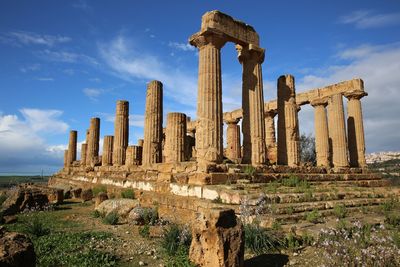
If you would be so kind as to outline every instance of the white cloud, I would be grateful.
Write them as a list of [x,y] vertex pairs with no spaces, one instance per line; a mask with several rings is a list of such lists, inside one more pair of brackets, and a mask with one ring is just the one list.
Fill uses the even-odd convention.
[[55,44],[59,44],[69,42],[71,41],[71,38],[66,36],[56,35],[39,34],[31,32],[21,31],[15,31],[13,32],[9,32],[6,36],[2,38],[2,40],[15,45],[42,45],[50,47],[54,46]]
[[[144,126],[144,122],[145,116],[141,114],[129,114],[129,125],[131,126],[143,128]],[[115,118],[115,114],[105,113],[101,112],[97,112],[97,113],[100,117],[104,118],[105,121],[114,123]]]
[[39,64],[31,64],[20,68],[20,71],[24,73],[36,71],[40,69],[41,67],[41,65]]
[[98,88],[84,88],[82,92],[92,100],[95,101],[97,101],[99,96],[106,92],[106,90]]
[[[362,99],[366,144],[368,152],[387,150],[400,150],[400,120],[397,118],[400,113],[400,106],[398,104],[400,77],[400,44],[389,44],[391,45],[378,46],[364,45],[344,50],[337,54],[343,58],[350,59],[349,63],[338,65],[333,65],[327,68],[326,71],[315,70],[316,75],[308,75],[298,80],[296,87],[299,92],[359,77],[364,80],[365,89],[369,95]],[[309,111],[305,110],[300,113],[301,124],[306,125],[303,129],[313,130],[311,125],[313,120],[313,112],[311,108]]]
[[36,51],[36,55],[42,58],[50,61],[68,63],[84,63],[94,65],[98,65],[98,62],[93,58],[87,55],[70,52],[62,51],[54,51],[46,49],[45,50],[37,52]]
[[99,45],[99,51],[101,56],[117,76],[130,81],[139,80],[145,81],[158,80],[164,84],[164,94],[182,105],[190,106],[194,107],[197,103],[196,99],[197,91],[197,69],[190,72],[182,72],[179,68],[170,66],[164,63],[158,57],[138,51],[124,36],[119,36],[108,43]]
[[178,50],[187,51],[194,51],[196,50],[195,47],[187,43],[170,42],[169,41],[168,46],[174,48]]
[[66,145],[50,145],[46,143],[44,135],[50,134],[65,133],[69,126],[58,118],[63,112],[54,110],[24,109],[19,110],[23,114],[23,119],[19,118],[16,114],[0,114],[0,171],[16,172],[21,171],[39,171],[43,169],[47,172],[57,170],[62,164],[63,152]]
[[354,24],[358,28],[362,29],[383,27],[391,25],[395,25],[400,23],[400,13],[395,13],[377,14],[370,10],[358,10],[346,15],[339,18],[339,23],[346,24]]

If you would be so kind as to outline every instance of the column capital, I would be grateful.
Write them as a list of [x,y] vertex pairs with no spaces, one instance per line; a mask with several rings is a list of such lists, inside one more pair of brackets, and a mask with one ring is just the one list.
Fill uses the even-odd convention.
[[189,42],[191,45],[196,47],[200,49],[205,46],[209,45],[213,46],[218,49],[221,49],[227,41],[226,37],[220,32],[214,31],[208,29],[205,31],[196,33],[190,37]]
[[238,124],[239,120],[240,122],[240,118],[224,118],[224,122],[229,125],[230,124],[236,124],[234,125]]
[[265,49],[259,47],[252,44],[250,44],[246,46],[244,46],[237,44],[235,47],[238,53],[238,57],[239,61],[241,64],[245,61],[247,61],[251,60],[256,62],[257,63],[262,64],[264,60],[265,56]]
[[343,94],[348,100],[355,99],[361,99],[363,97],[368,95],[369,94],[364,91],[358,90],[353,90],[355,91],[344,92]]
[[326,98],[316,98],[318,99],[314,99],[310,101],[310,105],[314,107],[314,108],[318,106],[321,106],[326,107],[328,104],[328,99]]
[[269,110],[265,110],[265,116],[271,117],[274,118],[277,114],[277,109],[271,109]]

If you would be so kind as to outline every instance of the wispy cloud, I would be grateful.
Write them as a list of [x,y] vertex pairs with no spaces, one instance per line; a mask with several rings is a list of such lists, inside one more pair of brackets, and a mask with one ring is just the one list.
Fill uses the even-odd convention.
[[72,7],[86,11],[91,10],[92,8],[87,2],[83,0],[80,0],[72,4]]
[[41,67],[41,65],[39,64],[31,64],[20,68],[20,71],[24,73],[36,71],[40,69]]
[[38,33],[23,31],[14,31],[6,34],[2,36],[1,41],[12,44],[17,45],[42,45],[46,46],[51,47],[57,44],[66,43],[71,41],[71,38],[66,36],[58,35],[38,34]]
[[107,91],[107,90],[99,88],[84,88],[83,91],[83,93],[93,101],[97,101],[99,97]]
[[392,25],[400,24],[400,13],[391,13],[379,14],[373,11],[369,10],[357,10],[339,18],[339,23],[346,24],[354,24],[356,28],[364,29],[371,28],[375,28],[387,26]]
[[46,49],[45,50],[36,52],[36,55],[40,57],[41,58],[51,61],[57,62],[72,63],[84,63],[94,65],[98,65],[98,62],[93,58],[89,56],[83,54],[71,52],[61,51],[54,51]]
[[69,127],[69,125],[58,118],[64,113],[59,110],[48,110],[28,108],[24,108],[19,110],[25,119],[26,123],[36,132],[40,131],[54,133],[64,133]]
[[178,50],[187,51],[194,51],[196,50],[194,46],[191,45],[186,43],[170,42],[169,41],[168,46],[174,48]]
[[161,59],[154,55],[139,51],[128,39],[123,36],[119,36],[108,43],[99,44],[99,51],[101,56],[107,65],[112,69],[113,73],[126,80],[131,81],[138,80],[142,81],[159,80],[163,82],[164,86],[164,94],[182,105],[194,107],[196,102],[197,82],[197,71],[193,69],[193,72],[182,71],[180,68],[166,64]]
[[[141,114],[129,114],[129,125],[131,126],[143,128],[144,126],[144,122],[145,116]],[[104,119],[105,121],[114,123],[115,119],[115,114],[101,112],[97,112],[96,114]]]

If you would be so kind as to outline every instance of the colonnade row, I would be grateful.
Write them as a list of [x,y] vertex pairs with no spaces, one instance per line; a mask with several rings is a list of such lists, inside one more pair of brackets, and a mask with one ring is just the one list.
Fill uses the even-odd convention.
[[[317,166],[326,167],[366,167],[365,154],[365,142],[361,102],[361,98],[368,94],[360,87],[356,90],[349,90],[345,92],[335,91],[328,95],[318,96],[307,102],[314,108],[315,145]],[[299,128],[298,115],[301,108],[296,102],[295,81],[292,75],[280,76],[277,83],[277,96],[276,105],[265,105],[264,119],[265,135],[265,144],[267,151],[267,157],[270,162],[280,165],[300,166]],[[240,161],[241,156],[240,141],[240,128],[238,124],[240,118],[232,116],[223,116],[227,127],[227,149],[226,154],[228,158],[234,161]],[[343,97],[347,98],[347,132],[344,112]],[[277,125],[277,139],[275,131],[275,118],[278,114]]]
[[74,163],[77,159],[77,130],[70,131],[68,148],[65,152],[64,159],[64,167],[79,165],[82,166],[122,166],[145,165],[164,162],[178,162],[188,160],[191,156],[192,148],[194,145],[194,133],[187,135],[186,127],[188,119],[184,113],[173,112],[167,114],[167,124],[165,129],[163,129],[163,106],[162,102],[163,92],[163,86],[161,82],[157,81],[152,81],[147,85],[144,133],[145,139],[138,139],[138,145],[128,146],[129,132],[129,102],[124,100],[117,101],[114,129],[114,135],[110,135],[104,136],[102,156],[99,156],[100,118],[91,118],[90,122],[90,126],[86,133],[86,140],[81,146],[81,157],[79,163]]

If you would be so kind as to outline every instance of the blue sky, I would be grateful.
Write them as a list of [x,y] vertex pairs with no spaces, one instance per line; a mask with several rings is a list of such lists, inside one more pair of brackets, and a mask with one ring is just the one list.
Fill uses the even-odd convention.
[[[194,118],[197,92],[197,51],[187,43],[189,36],[200,29],[201,15],[207,11],[217,9],[253,26],[260,35],[261,46],[266,49],[266,58],[263,65],[264,93],[266,101],[276,97],[276,80],[281,74],[294,74],[298,92],[358,77],[363,78],[369,96],[363,99],[367,151],[400,150],[399,93],[400,75],[400,1],[393,1],[254,1],[250,4],[245,1],[11,1],[3,0],[0,6],[0,172],[53,172],[61,167],[63,151],[68,141],[68,130],[78,129],[78,141],[82,142],[91,117],[101,117],[101,136],[113,134],[113,119],[116,99],[127,99],[130,103],[130,143],[135,144],[142,136],[146,83],[154,79],[164,82],[164,115],[171,111],[181,111]],[[226,44],[222,51],[223,93],[224,111],[240,108],[241,100],[241,67],[237,60],[233,44]],[[300,113],[300,131],[308,133],[313,132],[313,109],[305,106]]]

